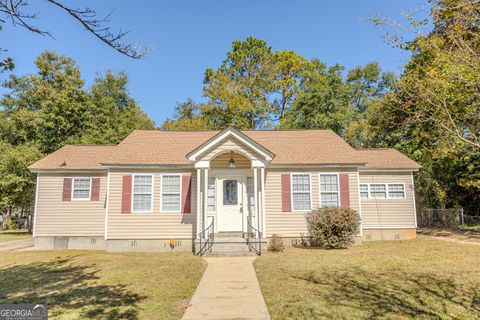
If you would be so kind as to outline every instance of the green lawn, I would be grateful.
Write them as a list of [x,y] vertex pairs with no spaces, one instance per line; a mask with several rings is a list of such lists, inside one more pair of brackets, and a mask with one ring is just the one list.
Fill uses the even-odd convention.
[[10,231],[0,231],[0,242],[4,242],[9,241],[26,239],[31,238],[31,235],[26,231],[28,230],[14,230]]
[[255,267],[272,319],[478,319],[480,315],[480,246],[453,243],[420,237],[415,240],[390,242],[366,242],[346,250],[289,249],[282,253],[267,253],[255,261]]
[[206,265],[203,260],[191,254],[125,253],[114,253],[78,251],[32,251],[28,252],[2,252],[0,258],[0,302],[5,303],[49,303],[49,319],[176,319],[180,318],[202,275]]

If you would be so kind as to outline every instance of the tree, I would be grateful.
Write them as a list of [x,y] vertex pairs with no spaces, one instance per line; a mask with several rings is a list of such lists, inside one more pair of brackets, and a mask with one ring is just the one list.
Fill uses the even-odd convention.
[[135,129],[154,129],[154,122],[150,120],[133,98],[131,98],[127,90],[128,76],[124,73],[115,74],[108,70],[104,76],[97,76],[93,84],[88,93],[92,104],[90,113],[94,115],[89,120],[79,142],[91,144],[117,144]]
[[87,128],[87,124],[96,116],[87,92],[84,89],[84,82],[80,76],[80,71],[72,59],[45,50],[37,59],[35,63],[38,69],[38,73],[18,77],[13,74],[4,86],[11,91],[4,95],[0,100],[2,108],[1,116],[5,121],[0,121],[0,138],[16,146],[31,142],[35,142],[42,153],[49,153],[56,150],[65,144],[78,142]]
[[[424,166],[417,178],[422,203],[426,206],[433,207],[463,206],[467,212],[477,212],[480,205],[480,126],[480,43],[479,16],[480,2],[471,0],[433,0],[431,4],[430,19],[417,19],[409,15],[410,25],[404,25],[385,18],[377,18],[373,19],[376,24],[399,27],[412,32],[416,38],[412,41],[407,41],[395,34],[391,39],[393,45],[411,52],[412,56],[399,80],[395,84],[392,91],[372,110],[368,123],[371,133],[372,144],[393,146],[398,148],[418,161]],[[422,29],[431,25],[433,29],[427,32]]]
[[173,119],[168,119],[162,124],[161,129],[164,130],[207,130],[211,129],[211,127],[203,113],[203,109],[207,107],[199,104],[190,99],[185,102],[181,103],[177,102],[176,106],[174,108]]
[[364,144],[365,135],[362,123],[366,117],[366,112],[371,105],[383,97],[390,88],[395,78],[392,73],[383,72],[377,62],[368,63],[364,66],[359,66],[349,71],[345,79],[342,73],[344,69],[341,65],[336,65],[329,68],[318,60],[313,60],[315,67],[304,72],[301,89],[293,104],[292,108],[286,112],[286,116],[281,122],[281,127],[292,128],[317,129],[331,129],[340,135],[345,137],[349,142],[357,146]]
[[[143,57],[147,50],[139,48],[135,45],[122,41],[129,32],[125,31],[112,32],[111,27],[108,25],[110,21],[110,14],[103,18],[99,18],[96,11],[90,8],[80,9],[74,9],[67,6],[62,1],[54,0],[44,0],[67,14],[83,26],[84,29],[98,39],[118,52],[128,57],[135,59],[139,59]],[[0,24],[5,24],[9,20],[13,26],[19,26],[39,35],[53,37],[51,33],[36,26],[31,21],[38,18],[38,14],[33,9],[34,5],[27,0],[0,0]],[[12,58],[5,58],[0,64],[0,72],[13,69],[14,66]],[[2,26],[0,25],[0,31]]]
[[282,51],[274,52],[266,42],[249,36],[245,41],[233,41],[231,51],[227,52],[227,57],[217,70],[207,69],[205,73],[204,88],[204,94],[208,102],[203,112],[214,128],[219,129],[231,126],[243,129],[247,129],[271,127],[284,117],[297,95],[301,92],[304,74],[309,70],[314,69],[315,65],[303,57],[292,51]]
[[30,214],[33,201],[33,195],[35,184],[33,175],[26,167],[41,156],[36,146],[28,144],[22,145],[15,147],[4,141],[0,141],[0,208],[3,212],[2,230],[4,229],[7,222],[12,215],[14,209],[18,208],[22,208]]
[[117,143],[122,140],[134,129],[153,129],[154,124],[129,95],[127,89],[128,78],[124,73],[116,74],[108,72],[103,76],[98,76],[89,90],[84,87],[84,82],[81,78],[80,71],[72,59],[46,50],[36,59],[37,73],[21,76],[11,75],[4,85],[9,92],[0,97],[0,211],[5,215],[11,215],[13,210],[29,212],[33,193],[34,179],[26,167],[42,156],[56,150],[66,144],[83,143]]
[[287,111],[285,117],[281,122],[281,128],[321,129],[331,129],[338,134],[343,135],[353,117],[353,113],[350,103],[349,89],[345,84],[342,78],[342,67],[337,65],[327,69],[325,64],[316,61],[317,66],[312,74],[309,75],[309,79],[305,87],[305,91],[300,93],[294,102],[293,107]]

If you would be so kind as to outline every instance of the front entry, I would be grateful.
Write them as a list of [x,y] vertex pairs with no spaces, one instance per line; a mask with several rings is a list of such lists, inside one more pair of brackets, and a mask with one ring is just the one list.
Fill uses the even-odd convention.
[[218,178],[217,183],[217,207],[218,209],[217,214],[218,220],[217,231],[243,231],[243,203],[245,187],[245,182],[243,176],[223,176]]

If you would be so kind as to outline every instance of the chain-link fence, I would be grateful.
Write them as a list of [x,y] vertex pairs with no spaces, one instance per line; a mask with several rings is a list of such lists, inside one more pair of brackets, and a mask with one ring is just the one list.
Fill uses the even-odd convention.
[[417,222],[419,227],[428,228],[465,229],[480,230],[480,216],[464,215],[463,208],[437,209],[428,208],[424,208],[418,212],[417,218]]

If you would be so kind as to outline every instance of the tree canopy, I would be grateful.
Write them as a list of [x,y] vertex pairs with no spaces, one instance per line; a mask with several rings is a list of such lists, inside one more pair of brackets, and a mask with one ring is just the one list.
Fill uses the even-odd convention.
[[108,71],[103,75],[98,75],[90,88],[86,88],[79,69],[72,59],[46,50],[35,61],[38,72],[21,76],[13,75],[3,84],[7,92],[0,99],[0,210],[6,210],[12,207],[28,209],[31,202],[34,182],[32,174],[28,171],[27,166],[44,155],[54,151],[67,144],[83,143],[107,144],[118,143],[134,129],[154,129],[154,124],[130,96],[127,89],[128,77],[122,73],[116,74]]

